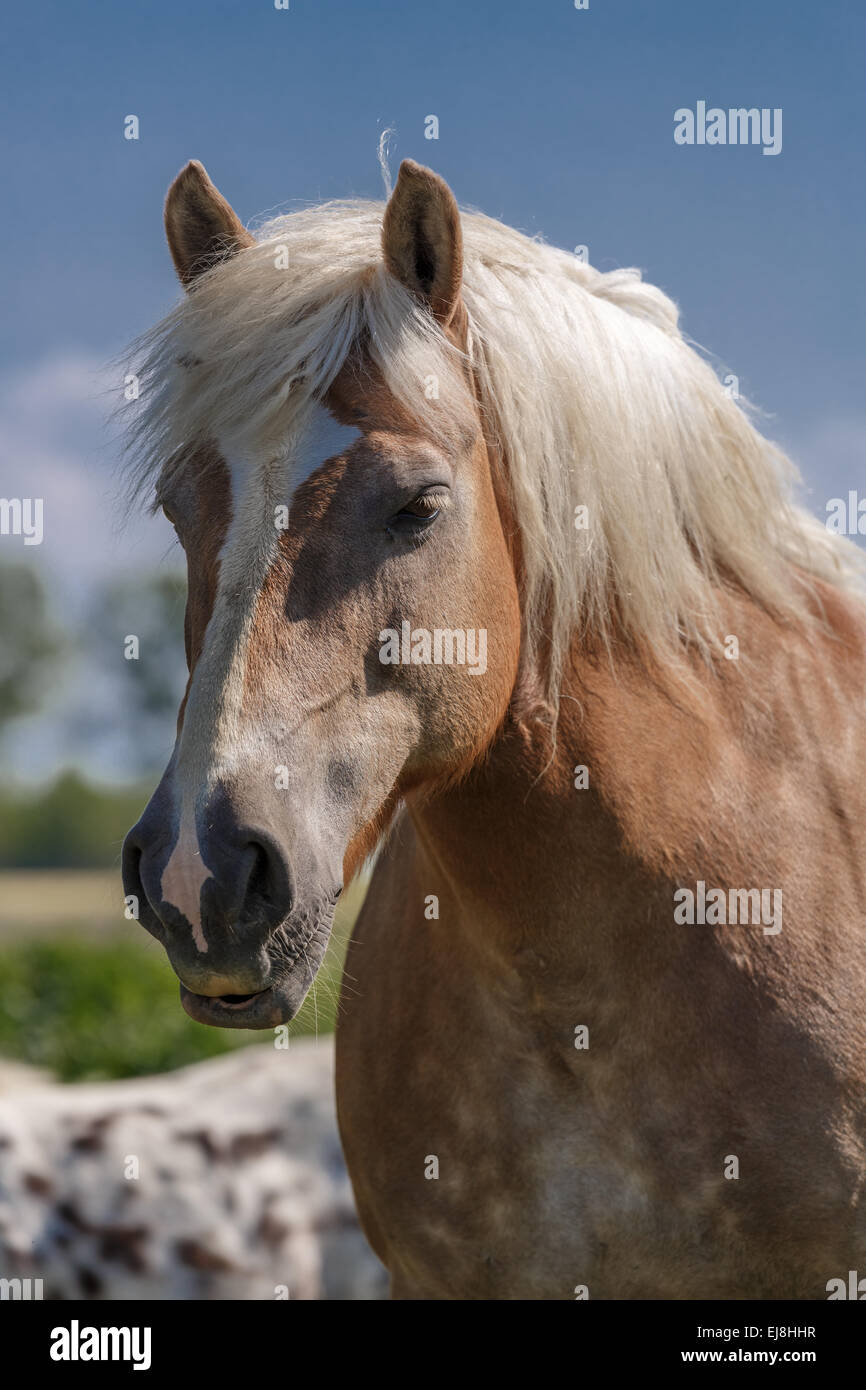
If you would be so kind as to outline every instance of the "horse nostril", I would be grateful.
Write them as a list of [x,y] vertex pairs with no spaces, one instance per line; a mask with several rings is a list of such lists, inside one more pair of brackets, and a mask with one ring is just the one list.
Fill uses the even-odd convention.
[[122,879],[124,896],[127,901],[131,899],[135,918],[140,917],[142,900],[144,896],[140,867],[142,853],[140,847],[130,841],[128,836],[122,849]]
[[276,842],[265,835],[258,834],[256,839],[248,841],[247,850],[253,853],[244,892],[244,908],[246,914],[258,913],[275,924],[289,913],[292,903],[291,881],[285,857]]
[[128,907],[128,915],[134,918],[149,932],[161,940],[163,927],[158,915],[154,912],[143,881],[142,871],[143,849],[137,838],[138,825],[130,831],[125,840],[122,851],[122,873],[123,891]]
[[122,849],[122,871],[124,886],[128,891],[134,887],[141,889],[141,882],[140,865],[142,854],[140,846],[134,843],[127,837]]
[[247,882],[247,898],[262,903],[271,903],[272,886],[268,852],[264,846],[254,842],[250,847],[254,853],[254,859]]

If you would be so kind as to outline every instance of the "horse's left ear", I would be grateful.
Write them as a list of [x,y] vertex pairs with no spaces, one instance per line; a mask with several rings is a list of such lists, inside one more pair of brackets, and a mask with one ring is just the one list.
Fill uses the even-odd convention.
[[425,302],[441,325],[446,328],[453,316],[459,300],[463,260],[462,234],[459,209],[448,185],[432,171],[410,160],[404,160],[400,167],[397,183],[385,211],[382,236],[384,258],[388,270],[405,286]]
[[244,227],[226,199],[220,194],[200,162],[195,160],[189,162],[173,181],[167,195],[164,214],[167,240],[178,275],[183,285],[188,288],[199,274],[240,250],[255,244],[255,239]]

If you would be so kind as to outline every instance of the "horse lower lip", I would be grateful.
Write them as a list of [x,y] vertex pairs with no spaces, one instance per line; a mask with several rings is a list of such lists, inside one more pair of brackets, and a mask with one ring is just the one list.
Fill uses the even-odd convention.
[[185,1010],[195,1021],[218,1026],[245,1027],[249,1019],[250,1026],[265,1026],[262,1020],[269,1016],[274,1004],[273,992],[270,987],[258,992],[243,995],[211,996],[199,994],[181,984],[181,1001]]
[[189,990],[190,995],[201,1003],[202,1007],[206,1008],[210,1006],[235,1011],[242,1011],[249,1008],[270,992],[267,988],[259,991],[243,994],[207,995],[196,994]]

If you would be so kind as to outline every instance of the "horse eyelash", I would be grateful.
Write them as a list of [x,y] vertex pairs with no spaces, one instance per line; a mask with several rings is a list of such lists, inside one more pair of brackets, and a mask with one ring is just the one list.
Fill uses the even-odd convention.
[[407,506],[420,506],[429,507],[430,512],[440,510],[447,506],[447,500],[445,496],[433,493],[424,493],[414,499]]

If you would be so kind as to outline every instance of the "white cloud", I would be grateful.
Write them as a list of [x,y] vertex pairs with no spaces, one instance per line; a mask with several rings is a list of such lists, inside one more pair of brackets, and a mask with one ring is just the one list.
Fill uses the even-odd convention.
[[[25,559],[42,571],[60,606],[83,604],[96,582],[112,574],[128,573],[133,567],[158,565],[172,548],[173,534],[165,521],[149,519],[143,511],[125,524],[117,429],[111,417],[123,390],[122,376],[97,359],[79,353],[51,357],[0,377],[0,496],[41,497],[44,501],[44,539],[41,546],[24,546],[21,537],[0,537],[0,559]],[[180,566],[181,556],[175,550],[171,563]]]

